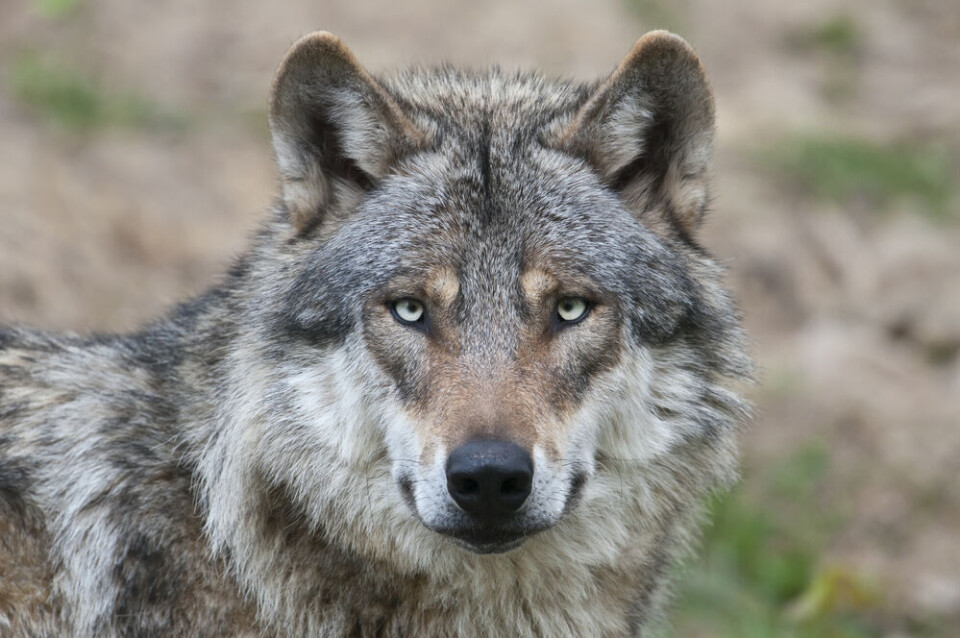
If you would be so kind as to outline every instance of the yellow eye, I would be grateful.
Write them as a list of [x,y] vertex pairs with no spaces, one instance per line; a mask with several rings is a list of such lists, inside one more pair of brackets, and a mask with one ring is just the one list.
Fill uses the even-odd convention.
[[564,297],[559,300],[557,311],[560,321],[565,322],[575,322],[585,317],[589,309],[589,303],[585,299],[578,297]]
[[423,318],[424,312],[424,307],[422,303],[412,298],[405,298],[397,301],[393,302],[392,307],[393,312],[397,319],[403,323],[413,324],[418,322]]

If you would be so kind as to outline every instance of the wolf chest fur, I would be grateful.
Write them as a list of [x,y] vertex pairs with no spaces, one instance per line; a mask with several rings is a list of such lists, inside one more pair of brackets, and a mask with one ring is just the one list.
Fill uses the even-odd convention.
[[736,473],[735,432],[745,408],[735,388],[750,373],[738,317],[717,265],[696,240],[706,203],[714,120],[712,96],[697,55],[682,39],[662,31],[644,35],[610,76],[596,84],[554,80],[531,73],[414,70],[384,77],[371,76],[336,37],[322,32],[306,36],[287,53],[274,83],[269,120],[282,184],[277,202],[248,249],[214,287],[133,334],[84,337],[51,335],[24,328],[0,328],[0,636],[624,636],[645,634],[663,610],[668,572],[694,538],[701,496]]

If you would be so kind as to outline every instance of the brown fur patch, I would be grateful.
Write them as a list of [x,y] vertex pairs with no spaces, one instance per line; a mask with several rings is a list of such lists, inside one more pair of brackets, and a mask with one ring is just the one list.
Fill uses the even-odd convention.
[[52,598],[53,570],[48,561],[50,546],[48,534],[39,511],[23,494],[17,493],[15,485],[4,483],[0,485],[0,635],[31,635],[35,632],[44,634],[53,627],[56,615]]
[[428,296],[431,297],[435,304],[444,308],[449,308],[454,302],[459,292],[460,286],[458,278],[455,271],[451,268],[443,268],[432,273],[427,277],[425,289]]
[[558,281],[550,272],[537,268],[532,268],[525,271],[520,278],[521,287],[527,299],[528,304],[532,307],[536,307],[540,306],[545,298],[555,292],[558,286]]

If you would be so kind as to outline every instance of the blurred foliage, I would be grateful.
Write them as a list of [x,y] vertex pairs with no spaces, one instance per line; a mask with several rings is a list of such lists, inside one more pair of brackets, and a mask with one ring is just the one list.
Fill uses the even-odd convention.
[[956,200],[956,160],[944,148],[919,144],[903,144],[885,145],[861,139],[830,137],[814,135],[794,137],[783,141],[774,148],[761,154],[763,163],[777,168],[783,176],[814,196],[844,205],[860,202],[879,208],[888,208],[895,204],[911,204],[923,211],[941,219],[955,213],[952,207]]
[[128,126],[164,130],[178,130],[184,128],[186,121],[182,116],[172,114],[143,98],[132,94],[116,94],[106,90],[92,78],[64,64],[31,55],[23,55],[13,61],[9,68],[8,80],[11,93],[19,102],[31,108],[53,122],[73,131],[83,131],[111,125]]
[[54,18],[70,14],[78,7],[78,0],[32,0],[32,4],[36,12],[42,16]]
[[812,446],[803,448],[784,462],[771,464],[748,480],[751,485],[764,488],[758,495],[740,491],[715,498],[709,505],[713,522],[706,535],[701,559],[681,578],[670,635],[678,637],[741,638],[863,638],[882,635],[870,618],[880,602],[880,594],[859,575],[839,565],[824,564],[821,555],[831,532],[840,524],[834,507],[822,507],[822,493],[828,482],[829,458],[822,448]]
[[832,567],[821,572],[809,585],[804,593],[788,610],[789,617],[799,622],[816,621],[846,609],[859,610],[867,610],[875,606],[878,599],[876,591],[856,574],[838,567]]
[[820,49],[838,56],[850,56],[857,53],[861,45],[862,35],[854,20],[848,15],[842,14],[831,17],[815,27],[811,33],[811,41]]
[[859,65],[864,45],[864,34],[852,16],[845,13],[839,13],[831,16],[820,22],[797,29],[787,34],[786,41],[789,49],[801,54],[818,58],[822,69],[822,90],[825,97],[833,101],[843,101],[854,96],[858,86],[860,75]]
[[681,17],[685,10],[682,0],[676,0],[672,2],[668,0],[625,0],[626,8],[636,16],[644,30],[649,30],[661,28],[677,32],[683,32],[683,22]]

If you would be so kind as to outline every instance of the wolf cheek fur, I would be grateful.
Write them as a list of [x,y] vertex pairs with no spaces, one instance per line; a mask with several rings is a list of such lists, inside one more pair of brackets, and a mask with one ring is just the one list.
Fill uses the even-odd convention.
[[598,84],[552,81],[535,74],[469,73],[448,68],[373,78],[334,36],[318,32],[299,41],[283,61],[273,89],[270,121],[283,189],[272,217],[220,285],[135,334],[83,339],[0,329],[0,631],[5,635],[621,636],[642,634],[662,611],[668,572],[695,534],[700,497],[735,474],[735,428],[745,409],[734,387],[750,373],[737,313],[722,284],[720,270],[695,239],[705,204],[714,119],[711,94],[697,56],[679,37],[656,31],[643,37],[611,76]]

